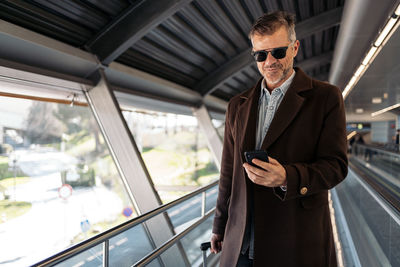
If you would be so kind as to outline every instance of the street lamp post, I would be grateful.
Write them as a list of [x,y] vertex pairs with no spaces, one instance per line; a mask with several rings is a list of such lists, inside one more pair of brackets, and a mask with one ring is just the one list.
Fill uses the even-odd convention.
[[16,165],[17,161],[15,157],[13,160],[13,166],[14,182],[13,186],[14,188],[14,202],[16,202]]
[[14,178],[13,181],[13,185],[14,201],[16,201],[16,184],[17,166],[17,156],[13,153],[12,153],[9,158],[9,167],[12,167],[8,169],[10,170],[12,168]]

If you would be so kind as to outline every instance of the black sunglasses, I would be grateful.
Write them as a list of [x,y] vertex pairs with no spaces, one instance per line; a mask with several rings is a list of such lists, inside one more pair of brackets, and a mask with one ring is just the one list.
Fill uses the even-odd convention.
[[275,59],[281,59],[286,57],[286,52],[288,48],[288,46],[285,47],[281,47],[275,48],[271,50],[267,51],[268,50],[263,50],[255,51],[251,53],[254,58],[257,62],[262,62],[266,60],[269,52]]

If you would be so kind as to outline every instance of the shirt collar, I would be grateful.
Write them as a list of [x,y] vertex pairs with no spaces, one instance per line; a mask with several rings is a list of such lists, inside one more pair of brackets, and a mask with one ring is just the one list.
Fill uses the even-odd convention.
[[[278,89],[280,89],[284,95],[290,86],[294,78],[296,72],[294,69],[293,72],[289,78],[279,87],[278,87],[273,90]],[[261,95],[264,95],[264,93],[269,92],[266,86],[265,79],[263,79],[261,85]]]

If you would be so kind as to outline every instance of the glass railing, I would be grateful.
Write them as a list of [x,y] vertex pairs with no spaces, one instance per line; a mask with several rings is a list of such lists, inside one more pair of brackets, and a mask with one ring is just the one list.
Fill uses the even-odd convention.
[[396,186],[400,188],[400,154],[395,152],[385,150],[385,149],[366,145],[356,144],[352,149],[352,158],[362,161],[369,164],[364,164],[374,171],[381,171],[386,178],[388,180]]
[[[156,209],[124,223],[86,241],[72,247],[34,265],[35,266],[69,266],[117,266],[121,267],[128,266],[173,266],[167,262],[171,251],[180,251],[182,255],[178,255],[174,259],[176,266],[198,266],[202,260],[202,256],[199,244],[210,239],[213,218],[217,196],[218,184],[218,180],[168,204],[163,205]],[[155,246],[151,239],[146,226],[155,216],[166,216],[177,234],[158,247]]]
[[383,148],[366,145],[356,144],[358,145],[353,146],[351,156],[349,157],[350,161],[350,166],[354,166],[354,170],[358,172],[356,173],[363,178],[363,180],[370,184],[373,188],[376,191],[388,201],[393,206],[397,209],[400,209],[400,154],[395,152],[389,151]]
[[[339,221],[338,229],[339,235],[344,247],[344,255],[346,266],[372,266],[377,267],[400,266],[400,214],[398,210],[379,193],[366,181],[350,168],[347,178],[332,191],[332,199],[335,207],[336,221]],[[368,159],[378,158],[377,153]],[[366,153],[360,149],[357,153]]]

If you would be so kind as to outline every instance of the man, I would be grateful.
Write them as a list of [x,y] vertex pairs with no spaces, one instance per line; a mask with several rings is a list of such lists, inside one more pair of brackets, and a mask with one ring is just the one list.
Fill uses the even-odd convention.
[[[219,191],[211,241],[212,245],[211,252],[216,253],[222,250],[220,266],[224,267],[241,266],[325,267],[337,265],[328,205],[328,191],[344,179],[347,173],[347,149],[344,106],[340,90],[332,85],[309,78],[301,69],[293,68],[293,61],[298,52],[300,43],[296,39],[294,27],[294,16],[285,12],[275,12],[261,16],[253,26],[249,35],[253,46],[253,54],[259,70],[263,77],[253,88],[231,99],[227,109]],[[252,161],[261,168],[254,167],[245,162],[244,152],[256,149],[267,150],[269,155],[269,163],[259,160]]]

